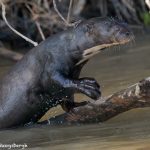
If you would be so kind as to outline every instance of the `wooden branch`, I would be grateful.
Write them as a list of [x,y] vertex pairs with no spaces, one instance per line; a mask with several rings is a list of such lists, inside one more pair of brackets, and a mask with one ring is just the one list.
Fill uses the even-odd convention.
[[24,56],[22,54],[9,50],[5,48],[0,48],[0,56],[10,59],[14,61],[18,61]]
[[19,36],[21,37],[28,42],[34,45],[35,46],[39,45],[38,44],[38,43],[33,41],[22,34],[12,27],[8,22],[6,18],[6,11],[5,6],[1,0],[0,3],[2,7],[2,17],[8,27],[15,33]]
[[53,0],[53,4],[54,8],[58,15],[64,22],[67,26],[73,26],[71,25],[67,22],[67,21],[62,15],[59,11],[57,7],[56,2],[57,1]]
[[68,9],[67,22],[69,23],[70,22],[71,12],[72,8],[73,0],[70,0],[69,9]]
[[73,16],[79,16],[84,8],[86,3],[86,0],[75,0],[73,4],[73,7],[72,12]]
[[[62,114],[62,115],[57,116],[54,118],[50,118],[48,121],[51,125],[72,124],[76,124],[95,123],[102,122],[107,120],[123,112],[127,111],[131,109],[136,108],[150,107],[150,77],[147,78],[131,86],[108,97],[99,99],[99,100],[92,102],[90,102],[84,106],[77,107],[72,110],[71,112]],[[47,121],[45,121],[41,123],[47,124]]]
[[[44,34],[41,28],[41,26],[39,22],[35,19],[32,20],[35,20],[35,23],[40,34],[43,41],[46,39]],[[27,5],[25,5],[31,13],[34,19],[35,17],[36,19],[35,15],[36,16],[33,11],[29,6],[30,5],[25,4]]]
[[150,11],[150,0],[145,0],[145,2],[149,9]]
[[67,19],[65,19],[58,9],[56,3],[56,2],[57,1],[53,0],[53,4],[54,8],[58,15],[64,22],[66,26],[71,27],[75,27],[82,21],[80,20],[73,23],[68,22],[70,21],[70,17],[72,6],[73,1],[71,0],[70,1],[68,13]]

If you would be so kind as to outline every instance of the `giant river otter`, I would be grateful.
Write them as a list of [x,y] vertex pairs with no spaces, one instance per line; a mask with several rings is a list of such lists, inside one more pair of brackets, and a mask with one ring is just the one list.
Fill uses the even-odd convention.
[[45,113],[48,109],[58,104],[62,104],[64,101],[67,102],[72,103],[72,107],[76,105],[73,101],[74,93],[80,92],[86,95],[95,100],[99,98],[101,94],[100,92],[98,83],[92,78],[87,77],[83,78],[79,78],[80,72],[83,66],[88,60],[92,56],[96,54],[101,51],[101,50],[114,45],[124,44],[132,40],[133,36],[127,25],[119,21],[114,20],[110,20],[107,18],[95,18],[88,20],[81,23],[75,28],[71,28],[66,31],[57,34],[50,37],[28,52],[21,61],[18,62],[7,74],[0,82],[0,128],[5,128],[12,127],[25,124],[29,122],[35,122],[39,120]]

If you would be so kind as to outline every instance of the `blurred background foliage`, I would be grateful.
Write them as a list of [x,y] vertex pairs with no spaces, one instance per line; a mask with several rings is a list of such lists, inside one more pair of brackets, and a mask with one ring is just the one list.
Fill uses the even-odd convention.
[[145,13],[142,15],[143,19],[144,25],[149,26],[150,24],[150,13]]
[[[39,42],[43,40],[39,31],[39,27],[40,27],[45,37],[47,37],[53,34],[66,29],[67,27],[62,20],[58,15],[55,10],[53,6],[53,0],[5,0],[4,3],[6,7],[7,18],[10,24],[17,30],[33,40]],[[150,26],[150,15],[148,6],[144,0],[73,0],[71,12],[71,20],[72,22],[80,20],[88,19],[88,18],[101,16],[104,17],[108,16],[109,17],[116,17],[132,25],[137,26],[145,26],[143,25]],[[20,37],[11,31],[3,20],[0,15],[0,39],[1,43],[5,44],[5,43],[9,44],[13,47],[20,46],[20,47],[31,46],[30,44],[26,42]],[[68,11],[70,0],[56,0],[57,7],[60,12],[64,18],[67,18]]]

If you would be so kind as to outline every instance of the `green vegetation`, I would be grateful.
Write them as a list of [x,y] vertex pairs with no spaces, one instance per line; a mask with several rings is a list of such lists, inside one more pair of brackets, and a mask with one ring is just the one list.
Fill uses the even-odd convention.
[[147,12],[147,13],[142,14],[142,18],[143,18],[144,25],[149,26],[150,26],[150,13]]

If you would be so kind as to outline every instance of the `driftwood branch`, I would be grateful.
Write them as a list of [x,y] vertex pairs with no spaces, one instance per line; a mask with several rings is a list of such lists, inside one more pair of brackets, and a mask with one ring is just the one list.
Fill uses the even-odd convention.
[[70,23],[71,10],[72,8],[73,0],[70,0],[69,8],[67,9],[69,9],[68,12],[67,19],[65,19],[58,9],[57,6],[56,2],[57,1],[53,0],[53,4],[54,8],[58,15],[64,22],[66,26],[70,27],[74,26],[73,27],[77,25],[82,21],[80,19],[79,21],[72,23]]
[[74,0],[70,0],[69,9],[68,9],[67,22],[69,23],[70,22],[71,12],[73,1]]
[[67,21],[62,15],[59,11],[57,7],[56,2],[57,1],[53,0],[53,2],[54,8],[57,13],[59,16],[64,22],[67,26],[72,26],[72,24],[69,24]]
[[145,2],[149,9],[150,9],[150,0],[145,0]]
[[[46,39],[44,34],[41,28],[41,26],[39,22],[35,19],[35,22],[35,23],[40,34],[43,41]],[[33,17],[34,18],[37,18],[34,16],[36,16],[33,11],[29,6],[29,5],[26,4],[26,6],[31,13]],[[34,19],[33,19],[33,20],[34,20]]]
[[6,11],[5,6],[1,0],[0,3],[2,7],[2,17],[8,27],[15,33],[19,36],[21,37],[28,42],[29,42],[35,46],[39,45],[38,44],[38,43],[33,41],[22,34],[12,27],[9,23],[6,18]]
[[[54,118],[50,118],[48,121],[51,125],[71,124],[76,124],[81,123],[79,124],[90,123],[96,123],[105,121],[123,112],[127,111],[131,109],[136,108],[150,107],[150,77],[147,78],[131,86],[108,97],[99,99],[99,100],[92,102],[90,102],[84,106],[77,107],[72,110],[71,112],[62,114],[62,115],[57,116]],[[41,123],[47,123],[47,121],[44,122]]]

